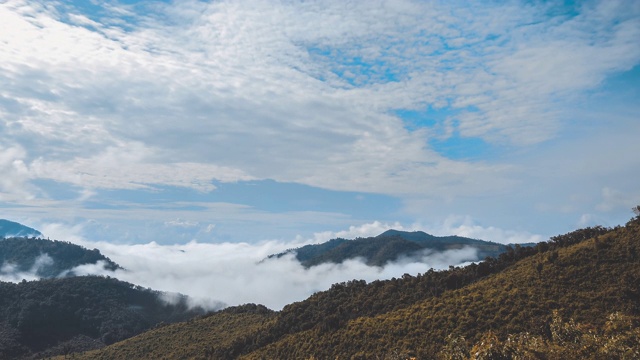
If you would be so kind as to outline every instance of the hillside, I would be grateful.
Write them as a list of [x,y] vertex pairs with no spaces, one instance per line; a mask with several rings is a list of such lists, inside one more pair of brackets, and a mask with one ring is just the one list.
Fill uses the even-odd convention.
[[41,278],[48,278],[74,274],[68,273],[75,267],[86,264],[95,264],[102,261],[106,270],[117,270],[120,266],[100,253],[97,249],[89,250],[83,247],[67,242],[36,238],[18,237],[0,239],[0,264],[2,268],[0,275],[7,275],[25,273]]
[[43,235],[37,230],[29,227],[16,222],[11,221],[3,219],[0,219],[0,238],[11,237],[37,237]]
[[[275,320],[277,313],[260,305],[249,304],[240,306],[228,308],[213,314],[198,318],[185,322],[159,327],[142,335],[128,339],[98,351],[90,352],[82,356],[94,359],[159,359],[163,358],[176,359],[219,359],[232,358],[234,353],[241,349],[235,349],[247,339],[252,339],[272,326]],[[187,340],[182,336],[188,336],[188,342],[167,340],[179,338]]]
[[[472,342],[478,342],[482,334],[492,331],[502,339],[509,334],[528,332],[544,335],[551,321],[550,317],[554,310],[559,310],[563,316],[601,328],[609,313],[617,311],[637,316],[640,310],[640,260],[637,255],[637,247],[640,242],[640,230],[637,222],[624,229],[610,231],[573,245],[573,238],[583,238],[570,235],[567,240],[568,247],[563,247],[562,239],[545,251],[523,258],[512,265],[475,283],[425,299],[414,304],[372,317],[359,317],[332,331],[315,328],[289,335],[248,354],[245,358],[288,358],[305,354],[323,358],[338,356],[365,358],[390,356],[395,353],[422,358],[432,358],[441,350],[447,335],[462,336]],[[414,288],[422,284],[420,277],[408,277],[398,285],[402,288]]]
[[[191,349],[188,358],[242,359],[332,359],[336,358],[373,359],[435,358],[439,353],[450,358],[512,358],[518,350],[528,358],[632,358],[639,351],[637,319],[640,314],[640,219],[636,218],[623,227],[612,229],[597,227],[578,230],[532,247],[515,247],[496,258],[464,267],[423,274],[367,284],[362,280],[334,285],[329,291],[317,293],[306,300],[289,305],[260,326],[250,320],[245,324],[236,317],[229,324],[235,331],[226,338],[225,325],[207,326],[204,319],[172,326],[170,337],[156,332],[142,334],[135,338],[79,357],[90,359],[109,354],[109,359],[124,359],[136,349],[160,342],[173,349]],[[195,350],[193,326],[208,330],[208,336],[221,341],[203,343]],[[212,315],[207,321],[225,321],[227,315],[221,312]],[[138,358],[155,358],[138,352]],[[491,354],[496,348],[504,352]],[[484,357],[473,357],[479,354],[490,354]]]
[[303,266],[309,267],[325,263],[340,263],[348,259],[361,258],[370,266],[382,266],[391,261],[395,261],[402,257],[419,257],[427,253],[461,249],[465,247],[475,248],[477,252],[475,256],[471,256],[463,261],[477,261],[489,257],[495,257],[507,250],[507,246],[492,242],[456,236],[448,236],[440,237],[428,234],[422,231],[410,232],[394,230],[389,230],[375,237],[361,238],[350,240],[339,238],[330,240],[324,243],[308,245],[283,252],[268,257],[279,257],[293,253]]
[[96,348],[122,340],[147,330],[163,322],[167,323],[186,320],[204,312],[201,308],[189,310],[186,297],[179,297],[177,302],[170,304],[162,300],[162,293],[143,288],[111,278],[83,276],[16,283],[0,282],[0,359],[23,358],[39,353],[38,357]]

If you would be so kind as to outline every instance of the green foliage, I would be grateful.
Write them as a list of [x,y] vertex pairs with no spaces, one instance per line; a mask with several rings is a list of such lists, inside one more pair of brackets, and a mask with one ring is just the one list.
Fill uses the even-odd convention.
[[497,256],[510,248],[502,244],[456,236],[437,237],[420,231],[414,232],[408,232],[393,230],[389,230],[378,236],[366,238],[358,238],[354,240],[348,240],[340,238],[319,244],[308,245],[295,249],[290,249],[282,253],[269,256],[269,258],[280,257],[290,253],[295,253],[296,257],[306,268],[324,263],[341,263],[348,259],[363,258],[369,266],[382,266],[403,256],[412,256],[426,250],[439,252],[454,249],[458,249],[468,246],[476,248],[478,252],[478,258],[468,260],[478,260],[490,256]]
[[77,266],[87,264],[95,264],[99,261],[103,261],[107,270],[117,270],[120,266],[100,253],[97,249],[89,250],[83,247],[67,242],[36,238],[14,237],[0,240],[0,266],[4,264],[10,264],[14,265],[16,271],[24,272],[31,271],[36,264],[36,260],[41,256],[45,254],[49,256],[53,261],[50,263],[44,264],[36,269],[36,275],[47,278],[56,277],[62,273],[68,271]]
[[81,354],[74,354],[76,359],[103,359],[107,360],[156,359],[232,359],[237,347],[243,347],[255,341],[261,329],[271,327],[276,313],[260,305],[247,304],[240,306],[228,308],[221,311],[193,319],[186,322],[159,327],[140,335],[115,344],[99,351],[94,351]]
[[12,342],[19,346],[8,346],[0,348],[0,358],[4,359],[26,354],[40,352],[70,341],[81,336],[97,340],[103,344],[110,344],[125,339],[149,329],[160,322],[169,322],[182,321],[204,312],[202,309],[189,309],[184,297],[174,304],[168,304],[160,298],[161,293],[129,284],[113,278],[95,277],[91,276],[23,282],[18,284],[0,282],[0,323]]

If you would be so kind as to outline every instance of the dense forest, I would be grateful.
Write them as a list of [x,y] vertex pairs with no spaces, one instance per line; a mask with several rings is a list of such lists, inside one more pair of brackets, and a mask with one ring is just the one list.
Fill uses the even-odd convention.
[[[438,252],[461,249],[467,247],[475,248],[476,253],[463,261],[476,261],[489,257],[496,257],[507,250],[507,246],[502,244],[457,236],[448,236],[438,237],[421,231],[409,232],[394,230],[388,230],[378,236],[351,240],[340,238],[330,240],[324,243],[307,245],[269,256],[269,258],[278,257],[293,253],[303,266],[309,267],[325,263],[341,263],[347,259],[362,258],[368,266],[383,266],[388,262],[397,260],[402,257],[419,257],[430,252]],[[535,244],[526,244],[530,246]]]
[[146,289],[112,278],[89,276],[83,276],[15,283],[0,282],[0,359],[29,357],[40,358],[49,355],[61,354],[97,348],[131,337],[160,324],[186,320],[205,312],[200,308],[190,309],[186,297],[172,296],[173,303],[164,302],[161,292]]
[[39,278],[50,278],[65,275],[74,275],[69,273],[74,267],[86,264],[95,264],[102,260],[106,270],[117,270],[120,266],[100,253],[97,249],[89,250],[83,247],[67,242],[37,238],[16,237],[0,239],[0,265],[10,268],[14,272],[31,272]]
[[640,312],[640,217],[636,217],[620,228],[590,227],[554,237],[533,247],[509,247],[505,253],[479,263],[421,274],[368,283],[356,280],[338,284],[303,301],[288,305],[281,312],[273,313],[256,305],[215,313],[202,318],[154,330],[99,350],[74,355],[84,359],[175,358],[220,359],[492,359],[556,359],[579,358],[608,359],[639,359],[640,341],[638,323]]

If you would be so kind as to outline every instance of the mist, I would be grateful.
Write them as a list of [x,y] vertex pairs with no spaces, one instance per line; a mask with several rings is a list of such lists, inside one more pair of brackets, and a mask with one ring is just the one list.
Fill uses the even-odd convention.
[[30,269],[26,271],[19,270],[17,265],[9,261],[5,261],[0,268],[0,281],[13,282],[17,283],[23,280],[30,281],[39,279],[38,271],[43,268],[53,264],[53,259],[46,253],[38,256]]
[[139,285],[162,291],[182,293],[191,297],[193,304],[212,309],[220,308],[221,303],[229,306],[247,303],[258,303],[277,310],[292,302],[303,300],[316,292],[328,289],[332,284],[355,279],[370,281],[401,276],[406,273],[413,275],[433,269],[442,269],[476,259],[476,249],[466,248],[436,253],[423,252],[411,257],[404,257],[380,267],[366,265],[362,259],[351,259],[339,264],[323,264],[306,269],[291,254],[278,258],[265,259],[268,255],[295,247],[296,243],[266,242],[260,244],[232,243],[215,244],[191,242],[183,245],[159,245],[155,243],[132,245],[122,245],[106,243],[93,243],[101,252],[122,266],[123,270],[105,271],[104,264],[82,265],[71,270],[78,275],[106,275]]
[[[415,275],[426,272],[430,269],[446,269],[450,266],[465,265],[477,259],[477,252],[473,247],[441,252],[422,251],[407,257],[402,257],[381,267],[369,266],[361,259],[351,259],[339,264],[323,264],[306,269],[296,260],[294,254],[267,260],[267,256],[305,245],[324,242],[332,238],[350,238],[374,236],[392,228],[407,231],[423,230],[436,234],[457,234],[463,232],[468,236],[491,230],[498,235],[490,239],[505,243],[514,241],[516,237],[506,232],[496,233],[493,229],[475,226],[467,219],[453,219],[442,226],[429,228],[416,224],[407,226],[397,223],[374,222],[350,227],[342,231],[315,233],[312,238],[298,237],[289,241],[279,240],[267,240],[255,243],[219,242],[192,242],[170,245],[164,245],[153,242],[142,244],[120,244],[107,241],[92,241],[83,236],[83,227],[79,224],[71,227],[58,223],[40,224],[43,233],[52,238],[63,239],[90,249],[96,248],[124,268],[114,271],[106,270],[103,263],[82,265],[60,274],[111,276],[134,284],[169,293],[164,298],[169,301],[174,298],[170,293],[180,293],[189,296],[191,304],[214,310],[224,307],[248,303],[259,303],[277,311],[289,303],[303,300],[316,292],[329,289],[332,284],[352,280],[374,281],[401,277],[405,274]],[[0,275],[4,281],[37,280],[36,269],[25,274],[15,274],[6,263]],[[538,235],[528,236],[517,235],[524,240],[534,240]]]

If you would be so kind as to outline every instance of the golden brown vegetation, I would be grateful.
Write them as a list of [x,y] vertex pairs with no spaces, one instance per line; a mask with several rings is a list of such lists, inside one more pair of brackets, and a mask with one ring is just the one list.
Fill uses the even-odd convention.
[[[551,314],[555,309],[561,314],[592,326],[602,326],[608,314],[617,311],[636,316],[640,308],[640,263],[636,249],[640,242],[640,224],[636,220],[623,227],[586,240],[570,241],[567,247],[553,247],[521,260],[502,271],[460,289],[447,291],[409,306],[371,317],[359,317],[332,331],[314,328],[288,335],[244,356],[248,359],[268,358],[273,359],[302,358],[313,355],[319,358],[353,358],[370,359],[399,356],[429,359],[435,357],[445,343],[448,334],[463,336],[473,343],[480,341],[483,335],[491,332],[503,340],[510,334],[526,332],[541,336],[548,333]],[[404,294],[399,286],[396,291],[390,290],[386,297],[392,302]],[[409,288],[421,284],[418,278],[406,278],[403,283]]]
[[229,309],[182,323],[160,326],[139,336],[128,339],[100,350],[79,354],[73,354],[72,359],[107,359],[111,360],[152,359],[220,359],[230,358],[228,352],[236,341],[249,338],[260,329],[272,326],[275,313],[262,306],[252,304]]
[[603,328],[598,329],[582,324],[576,324],[573,320],[563,321],[558,312],[554,311],[551,323],[549,324],[550,336],[536,335],[526,332],[515,334],[511,334],[502,342],[494,332],[490,331],[482,335],[479,341],[469,348],[464,337],[448,336],[444,347],[437,356],[442,360],[480,360],[519,359],[523,360],[546,359],[640,359],[640,329],[638,325],[638,318],[625,315],[617,312],[610,314]]

